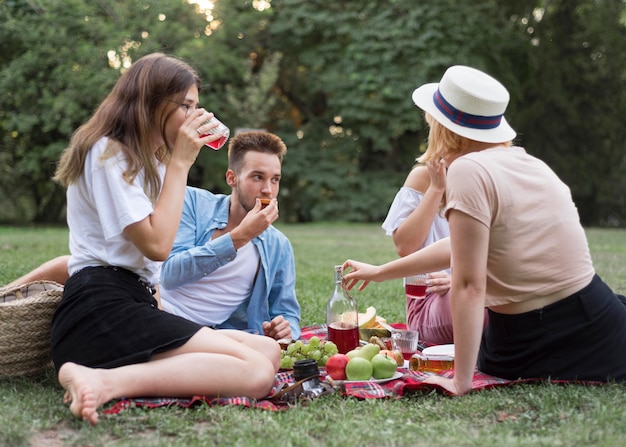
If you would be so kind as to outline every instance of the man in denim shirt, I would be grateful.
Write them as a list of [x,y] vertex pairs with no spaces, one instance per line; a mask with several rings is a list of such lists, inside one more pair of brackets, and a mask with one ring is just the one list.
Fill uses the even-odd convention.
[[231,195],[213,194],[205,190],[188,187],[186,191],[182,217],[172,251],[162,266],[160,281],[161,301],[164,310],[214,328],[253,329],[275,339],[298,339],[300,335],[300,307],[295,294],[295,266],[292,246],[284,234],[271,225],[278,217],[278,196],[282,161],[286,148],[281,139],[268,132],[251,131],[237,135],[230,141],[228,153],[229,165],[226,175],[226,180],[232,191]]

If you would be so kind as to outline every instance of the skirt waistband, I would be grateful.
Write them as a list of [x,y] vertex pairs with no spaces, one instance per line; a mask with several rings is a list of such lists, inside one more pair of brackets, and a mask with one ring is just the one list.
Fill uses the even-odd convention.
[[106,265],[99,266],[94,266],[84,268],[86,269],[98,269],[100,268],[110,270],[124,274],[129,276],[138,281],[142,286],[148,290],[150,294],[154,296],[156,293],[156,288],[147,283],[148,282],[143,281],[139,275],[123,267]]
[[552,313],[560,313],[565,309],[578,306],[581,299],[587,301],[587,298],[592,297],[591,305],[600,305],[602,298],[606,298],[613,294],[603,282],[596,273],[590,283],[576,292],[562,299],[541,308],[518,314],[503,314],[488,310],[489,318],[490,322],[502,321],[541,320],[546,316]]

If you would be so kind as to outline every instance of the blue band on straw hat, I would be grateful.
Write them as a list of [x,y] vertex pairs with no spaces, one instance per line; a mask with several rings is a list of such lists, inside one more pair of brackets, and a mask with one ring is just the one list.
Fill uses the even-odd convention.
[[436,107],[452,122],[459,125],[476,129],[491,129],[496,128],[500,125],[503,115],[489,116],[483,116],[475,115],[461,111],[457,109],[445,100],[438,88],[433,95],[433,99]]

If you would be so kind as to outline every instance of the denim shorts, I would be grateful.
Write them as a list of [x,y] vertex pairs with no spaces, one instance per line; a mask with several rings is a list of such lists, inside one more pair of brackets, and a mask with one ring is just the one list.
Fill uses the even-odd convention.
[[87,267],[73,274],[65,284],[62,300],[53,317],[51,333],[51,347],[54,366],[58,370],[62,364],[69,361],[90,367],[109,368],[149,361],[153,354],[181,347],[203,326],[158,309],[157,302],[149,288],[134,273],[120,267]]

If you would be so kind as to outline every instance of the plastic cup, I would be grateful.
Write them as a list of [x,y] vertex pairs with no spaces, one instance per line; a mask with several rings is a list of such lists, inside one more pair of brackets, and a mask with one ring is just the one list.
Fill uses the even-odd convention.
[[404,278],[405,293],[408,298],[417,299],[424,299],[426,296],[426,289],[430,284],[430,280],[428,274],[421,274],[408,277]]
[[218,139],[205,144],[215,150],[219,150],[226,142],[230,135],[230,129],[220,121],[214,116],[202,125],[207,124],[218,122],[218,126],[211,129],[205,134],[201,134],[200,137],[205,137],[209,135],[218,134],[222,136]]

